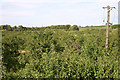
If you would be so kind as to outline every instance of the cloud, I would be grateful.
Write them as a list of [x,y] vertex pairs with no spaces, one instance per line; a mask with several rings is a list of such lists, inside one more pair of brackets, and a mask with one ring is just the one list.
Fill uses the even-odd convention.
[[100,2],[107,3],[105,2],[109,3],[114,2],[119,2],[119,0],[97,0],[95,1]]
[[9,7],[9,6],[13,7],[17,7],[20,8],[18,7],[25,8],[36,8],[40,5],[46,4],[44,5],[49,4],[51,4],[56,5],[54,4],[59,4],[63,5],[68,6],[80,3],[85,2],[83,3],[96,2],[103,4],[112,4],[116,2],[118,2],[118,0],[114,1],[115,0],[4,0],[3,4],[2,2],[3,6]]
[[22,2],[18,3],[20,2],[3,2],[0,8],[0,15],[3,17],[7,17],[5,16],[9,17],[14,16],[18,17],[21,16],[19,17],[24,16],[25,17],[30,16],[34,16],[35,14],[34,10],[33,12],[34,8],[36,8],[36,5],[31,3],[26,3]]
[[13,24],[20,23],[24,25],[29,24],[33,24],[35,27],[38,23],[40,25],[63,24],[67,24],[65,23],[71,24],[86,25],[94,23],[92,24],[98,24],[102,22],[102,11],[103,11],[102,7],[104,7],[108,5],[112,6],[116,5],[117,1],[109,0],[4,0],[4,2],[2,4],[2,16],[4,20],[3,21],[4,23],[8,22]]
[[62,2],[84,2],[95,1],[97,0],[83,0],[85,1],[81,0],[73,0],[75,1],[71,0],[4,0],[4,2],[26,2],[39,3],[50,3],[59,2],[57,3]]
[[30,8],[36,8],[38,6],[36,4],[23,2],[3,2],[1,6],[3,8],[23,8],[30,9],[28,8],[32,9]]
[[34,16],[36,14],[32,11],[11,11],[11,12],[6,10],[2,10],[2,14],[0,14],[4,17],[3,18],[6,16],[7,17],[8,16],[13,17],[11,16],[19,17],[24,16],[25,17],[30,16]]
[[65,2],[69,2],[67,3],[72,2],[118,2],[120,0],[4,0],[4,2],[25,2],[30,3],[28,2],[32,3],[30,2],[35,3],[54,3]]
[[19,3],[15,2],[10,4],[16,7],[25,8],[35,8],[37,6],[35,4],[29,3]]

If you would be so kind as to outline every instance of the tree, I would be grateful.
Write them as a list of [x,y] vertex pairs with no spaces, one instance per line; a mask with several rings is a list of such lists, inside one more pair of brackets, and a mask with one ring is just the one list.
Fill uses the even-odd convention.
[[17,26],[13,26],[13,28],[11,29],[16,30],[17,28]]
[[78,26],[76,25],[74,25],[69,29],[74,30],[79,30]]
[[21,32],[22,31],[27,30],[27,28],[22,26],[23,25],[19,25],[18,28]]
[[67,30],[68,29],[72,26],[68,24],[66,26]]
[[10,25],[1,25],[1,28],[5,30],[11,31],[12,29]]

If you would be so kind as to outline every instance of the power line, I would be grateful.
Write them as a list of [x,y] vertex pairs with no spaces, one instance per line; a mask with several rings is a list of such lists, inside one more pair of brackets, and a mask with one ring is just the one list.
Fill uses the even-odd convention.
[[[105,12],[105,8],[103,11],[102,20],[103,18],[102,24],[105,24],[105,17],[106,19]],[[96,43],[100,35],[100,31],[101,33],[100,29],[97,35],[97,39],[96,37],[95,42]]]
[[105,14],[105,10],[104,8],[103,15],[103,23],[105,23],[105,18],[106,18]]
[[[118,10],[114,9],[113,11],[112,9],[113,14],[111,22],[113,23],[115,20],[116,16],[118,16],[118,12],[117,14]],[[117,11],[117,12],[116,13],[116,11]]]

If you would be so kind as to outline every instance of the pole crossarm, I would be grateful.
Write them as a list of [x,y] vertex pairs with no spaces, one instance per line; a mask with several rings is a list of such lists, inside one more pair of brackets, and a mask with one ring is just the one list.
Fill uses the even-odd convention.
[[113,9],[117,9],[114,7],[110,7],[109,5],[106,7],[101,7],[104,9],[106,9],[107,8],[109,11]]
[[117,9],[114,7],[110,7],[109,5],[106,7],[102,7],[104,10],[105,8],[114,9],[112,8]]

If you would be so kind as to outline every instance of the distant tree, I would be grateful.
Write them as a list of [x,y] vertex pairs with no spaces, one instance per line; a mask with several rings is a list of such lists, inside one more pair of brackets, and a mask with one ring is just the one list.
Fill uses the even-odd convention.
[[0,29],[1,31],[2,27],[0,24]]
[[13,26],[14,29],[17,29],[17,26]]
[[17,26],[13,26],[12,30],[13,28],[13,30],[17,30]]
[[66,27],[66,29],[68,29],[72,26],[68,24],[67,24]]
[[91,27],[94,27],[92,24]]
[[1,28],[5,30],[11,31],[12,29],[10,25],[1,25]]
[[86,26],[84,27],[88,27],[90,26]]
[[71,30],[79,30],[78,26],[77,25],[73,25],[70,29]]
[[115,24],[113,25],[109,26],[113,29],[120,28],[120,24]]
[[23,26],[21,25],[19,25],[18,28],[23,28]]
[[23,25],[19,25],[18,28],[19,31],[23,31],[28,29],[27,28],[22,26]]

